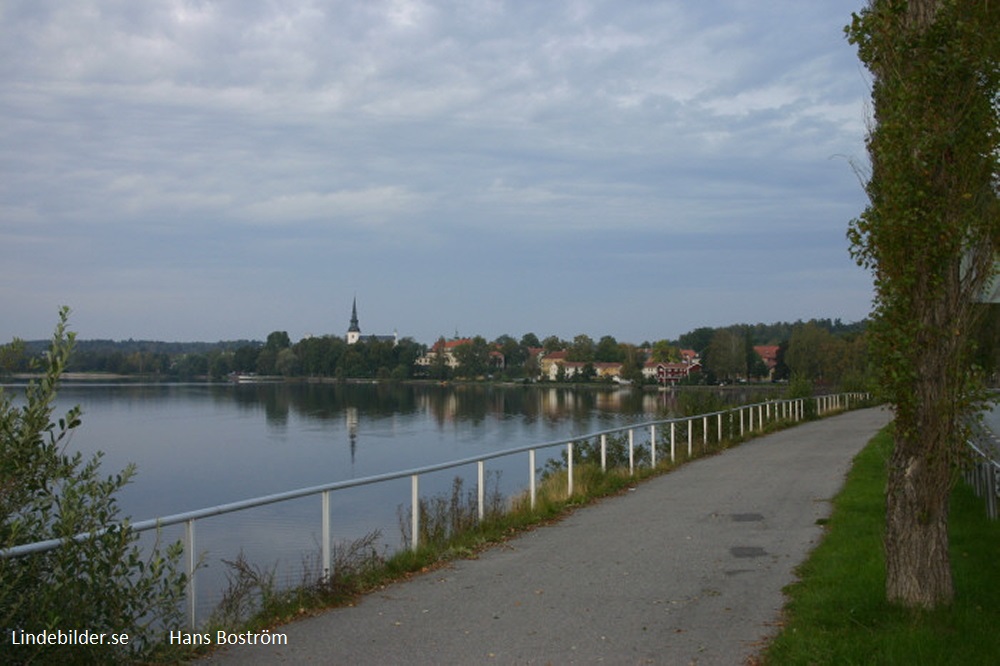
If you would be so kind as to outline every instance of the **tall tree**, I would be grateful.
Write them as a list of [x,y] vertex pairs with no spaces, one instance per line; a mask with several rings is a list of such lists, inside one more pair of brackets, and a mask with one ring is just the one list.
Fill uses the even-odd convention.
[[490,359],[490,350],[487,341],[481,336],[476,336],[469,341],[456,346],[453,351],[458,364],[458,374],[470,378],[474,378],[487,373],[489,369]]
[[692,349],[698,353],[703,354],[709,346],[716,331],[713,327],[701,327],[680,336],[677,344],[682,348]]
[[839,342],[828,330],[817,325],[813,320],[805,324],[796,325],[790,337],[784,359],[792,374],[802,379],[815,380],[836,380],[830,373],[842,351]]
[[273,331],[268,336],[266,341],[265,348],[270,351],[277,352],[283,349],[289,348],[291,344],[289,336],[286,331]]
[[652,345],[652,360],[659,362],[679,362],[681,359],[679,350],[667,340],[660,340]]
[[537,348],[542,346],[537,336],[532,332],[528,332],[523,335],[519,343],[524,347],[530,347]]
[[998,160],[998,64],[1000,57],[1000,2],[980,0],[872,0],[846,30],[872,76],[873,123],[867,140],[872,169],[866,188],[870,203],[859,219],[852,221],[848,234],[856,261],[873,271],[876,296],[871,331],[875,361],[880,364],[879,387],[895,411],[894,450],[889,463],[886,503],[886,590],[889,601],[911,607],[930,608],[949,603],[954,596],[947,542],[948,499],[962,445],[965,419],[978,405],[980,383],[971,363],[977,298],[992,275],[1000,241],[997,192]]
[[567,360],[581,362],[591,362],[595,360],[595,352],[596,346],[592,338],[583,333],[574,337],[572,344],[567,348]]
[[602,362],[622,362],[625,357],[624,351],[614,337],[609,335],[604,335],[599,341],[596,346],[594,353],[594,360]]
[[723,378],[731,381],[739,377],[746,369],[746,356],[744,339],[740,332],[732,327],[724,329],[716,329],[706,351],[706,359],[707,369],[719,378]]

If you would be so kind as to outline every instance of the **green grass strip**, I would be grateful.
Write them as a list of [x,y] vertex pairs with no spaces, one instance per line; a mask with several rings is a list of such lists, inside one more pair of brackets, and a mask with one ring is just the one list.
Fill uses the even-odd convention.
[[882,540],[884,527],[884,495],[887,462],[892,448],[891,430],[885,428],[857,456],[842,492],[837,496],[824,539],[798,571],[801,580],[785,589],[789,597],[783,630],[763,655],[765,665],[822,664],[990,665],[1000,663],[1000,523],[988,520],[983,503],[964,482],[959,482],[952,495],[949,528],[956,601],[950,607],[930,612],[911,611],[887,604],[884,591],[885,569]]

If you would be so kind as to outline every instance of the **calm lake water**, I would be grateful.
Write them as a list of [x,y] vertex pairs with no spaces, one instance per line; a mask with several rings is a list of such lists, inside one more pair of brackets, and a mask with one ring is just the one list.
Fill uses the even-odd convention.
[[[304,487],[397,471],[669,416],[676,405],[676,394],[622,390],[576,390],[567,388],[372,384],[121,384],[65,384],[59,395],[58,414],[79,403],[83,410],[82,426],[74,432],[69,448],[87,454],[104,451],[103,471],[110,475],[135,462],[139,474],[119,495],[122,514],[137,521]],[[205,554],[205,569],[199,572],[199,605],[203,616],[214,606],[225,583],[225,559],[233,559],[242,550],[250,562],[277,567],[279,580],[297,582],[304,558],[319,558],[321,501],[317,496],[197,521],[196,551]],[[333,541],[348,541],[379,530],[381,547],[390,552],[402,544],[399,510],[409,511],[410,479],[335,492],[331,497]],[[488,462],[487,467],[506,497],[527,487],[529,475],[526,453]],[[475,490],[477,468],[469,467],[421,476],[421,496],[446,493],[456,475],[464,477],[466,489]],[[559,448],[540,452],[535,466],[543,467],[547,456],[559,457]],[[163,531],[166,540],[181,538],[180,527]],[[724,393],[733,401],[747,400],[747,392]]]

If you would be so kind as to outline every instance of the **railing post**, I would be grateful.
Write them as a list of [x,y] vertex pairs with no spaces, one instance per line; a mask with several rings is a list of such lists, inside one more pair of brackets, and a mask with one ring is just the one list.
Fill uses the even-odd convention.
[[754,423],[754,410],[752,406],[750,406],[747,411],[749,412],[749,430],[751,433],[755,430]]
[[737,410],[739,411],[740,431],[740,437],[742,438],[744,436],[745,428],[745,424],[744,409],[745,408],[741,407]]
[[723,413],[719,411],[718,416],[718,432],[717,443],[721,443],[723,439]]
[[330,579],[332,574],[331,565],[331,545],[330,522],[330,491],[326,490],[321,493],[322,521],[321,531],[322,539],[322,554],[323,580],[326,581]]
[[629,455],[629,463],[630,475],[634,475],[634,430],[629,428],[628,433]]
[[419,506],[419,475],[414,473],[411,477],[411,522],[412,536],[411,549],[414,551],[418,550],[419,544],[419,515],[420,511]]
[[530,493],[530,507],[533,511],[536,506],[536,478],[535,463],[536,453],[534,448],[529,451]]
[[572,497],[574,492],[573,473],[573,442],[569,442],[567,445],[568,473],[568,498]]
[[676,439],[676,422],[671,421],[670,428],[670,451],[671,463],[674,463],[676,455],[675,453]]
[[607,435],[602,433],[601,438],[601,463],[602,471],[605,472],[607,471]]
[[651,457],[651,466],[654,470],[657,464],[656,455],[656,425],[650,425],[650,435]]
[[708,415],[703,416],[703,451],[707,447],[708,441]]
[[763,431],[764,427],[764,409],[763,405],[759,404],[758,407],[758,429]]
[[987,461],[986,466],[986,471],[987,477],[986,481],[987,503],[987,511],[988,517],[992,520],[996,520],[998,512],[997,501],[997,478],[1000,470],[993,461]]
[[195,522],[193,518],[185,522],[185,529],[187,556],[187,596],[188,626],[193,631],[196,627],[196,568],[197,560],[195,542]]
[[688,447],[687,455],[689,459],[692,457],[692,449],[693,427],[693,419],[688,419],[687,424],[687,449]]
[[478,519],[481,524],[485,517],[485,461],[481,460],[478,463]]

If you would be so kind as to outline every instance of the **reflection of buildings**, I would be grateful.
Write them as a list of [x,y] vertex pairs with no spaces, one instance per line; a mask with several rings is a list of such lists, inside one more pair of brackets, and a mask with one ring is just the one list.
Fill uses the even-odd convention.
[[568,420],[590,421],[596,413],[656,413],[658,409],[658,396],[653,393],[594,388],[578,389],[567,387],[528,387],[494,388],[479,386],[454,386],[450,387],[428,387],[417,392],[416,401],[420,410],[430,415],[439,426],[466,421],[479,422],[488,417],[500,421],[518,413],[531,421],[541,417],[556,424]]
[[356,450],[359,419],[358,411],[357,407],[347,406],[345,409],[345,419],[349,437],[351,458],[352,466],[355,461]]

